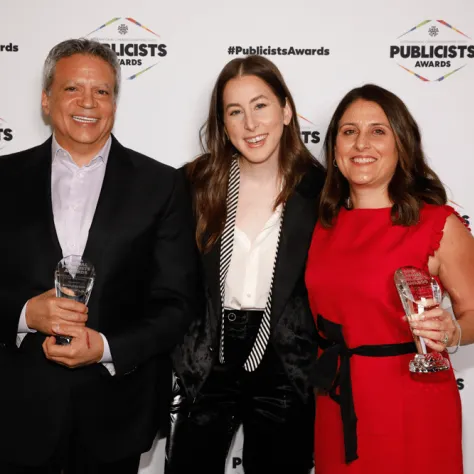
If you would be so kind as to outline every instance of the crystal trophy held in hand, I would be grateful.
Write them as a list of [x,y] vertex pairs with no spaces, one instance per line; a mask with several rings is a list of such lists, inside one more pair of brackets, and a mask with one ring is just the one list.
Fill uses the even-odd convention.
[[[414,315],[418,315],[426,311],[439,307],[443,297],[441,289],[437,281],[432,277],[421,269],[411,266],[406,266],[398,269],[394,275],[394,280],[408,320],[411,321]],[[413,335],[417,351],[415,357],[410,361],[409,368],[410,372],[417,373],[429,373],[447,370],[450,368],[449,361],[439,352],[428,352],[423,338]]]
[[[95,270],[92,264],[82,259],[82,257],[77,255],[71,255],[60,260],[56,267],[55,276],[55,282],[56,296],[59,297],[72,299],[87,305],[91,294],[95,278]],[[70,344],[72,337],[68,336],[58,336],[56,338],[56,344],[63,345]]]

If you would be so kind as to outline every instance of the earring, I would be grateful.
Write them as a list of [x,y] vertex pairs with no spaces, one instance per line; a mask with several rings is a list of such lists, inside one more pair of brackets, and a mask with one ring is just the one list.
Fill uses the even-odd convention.
[[336,168],[338,168],[337,163],[335,159],[333,159],[333,166]]

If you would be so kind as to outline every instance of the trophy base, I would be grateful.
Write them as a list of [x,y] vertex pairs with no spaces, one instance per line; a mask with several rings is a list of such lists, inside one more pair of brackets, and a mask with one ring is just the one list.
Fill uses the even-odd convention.
[[60,336],[56,335],[55,337],[56,341],[56,345],[68,345],[71,343],[72,337],[73,336]]
[[449,370],[450,366],[449,361],[438,352],[432,352],[434,353],[422,354],[416,354],[413,360],[410,361],[409,368],[410,372],[415,373],[433,373],[442,371]]

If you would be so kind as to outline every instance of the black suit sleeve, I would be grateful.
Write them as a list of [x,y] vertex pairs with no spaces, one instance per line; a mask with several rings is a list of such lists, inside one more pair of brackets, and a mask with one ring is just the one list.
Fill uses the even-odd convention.
[[4,343],[13,347],[15,345],[19,321],[22,309],[28,298],[27,292],[17,292],[8,288],[4,287],[0,289],[0,300],[2,307],[0,318],[0,349]]
[[144,318],[137,319],[136,323],[127,326],[126,330],[120,333],[107,335],[117,375],[126,374],[155,355],[169,353],[182,339],[194,316],[197,297],[197,285],[198,255],[193,233],[191,201],[184,185],[182,173],[175,172],[173,189],[162,212],[158,214],[155,232],[149,301],[147,303]]

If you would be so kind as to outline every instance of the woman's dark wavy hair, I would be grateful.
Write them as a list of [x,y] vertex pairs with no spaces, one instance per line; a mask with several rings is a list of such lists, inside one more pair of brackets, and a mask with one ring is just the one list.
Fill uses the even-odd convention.
[[336,108],[330,122],[324,144],[324,150],[327,166],[327,175],[320,202],[320,219],[322,226],[327,228],[332,226],[334,218],[338,215],[341,206],[346,206],[349,195],[349,184],[338,168],[333,165],[335,157],[335,147],[341,118],[350,105],[359,100],[369,101],[378,104],[383,110],[394,134],[398,155],[398,162],[393,176],[388,187],[389,198],[393,203],[391,214],[391,219],[394,224],[407,226],[416,224],[419,219],[420,209],[424,203],[436,204],[440,205],[448,202],[445,189],[437,175],[427,164],[421,144],[421,135],[417,124],[402,100],[391,92],[379,86],[372,84],[366,84],[347,93]]
[[244,76],[256,76],[265,82],[273,91],[283,108],[287,102],[293,111],[290,123],[284,128],[280,144],[279,166],[283,182],[283,187],[275,202],[275,208],[286,201],[297,185],[306,171],[311,165],[323,168],[311,154],[302,141],[294,101],[279,70],[270,60],[258,55],[254,55],[243,58],[236,58],[227,63],[219,75],[212,92],[208,118],[200,132],[203,154],[185,166],[193,193],[195,214],[197,219],[196,240],[201,251],[206,252],[210,250],[222,233],[226,217],[226,202],[229,173],[232,159],[237,151],[226,136],[224,125],[223,92],[228,81],[234,78]]

